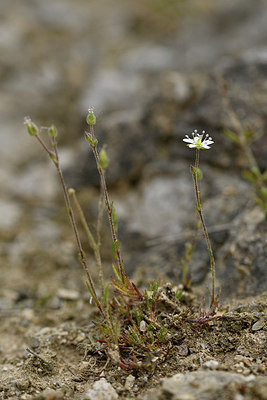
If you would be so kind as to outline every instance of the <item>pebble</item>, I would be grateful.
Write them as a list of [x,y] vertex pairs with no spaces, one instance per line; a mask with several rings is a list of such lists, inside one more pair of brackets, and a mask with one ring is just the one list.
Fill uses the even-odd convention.
[[34,348],[32,349],[36,348],[40,346],[40,340],[36,337],[30,337],[29,340],[29,347]]
[[181,356],[187,356],[189,352],[188,346],[187,345],[183,343],[183,345],[182,343],[179,347],[178,345],[178,354]]
[[129,390],[132,389],[133,386],[135,381],[135,377],[133,375],[129,375],[126,379],[125,385],[125,389]]
[[78,291],[74,290],[72,290],[64,288],[60,288],[58,291],[58,294],[59,298],[66,300],[72,300],[70,301],[78,300],[80,296],[80,293]]
[[109,384],[105,378],[101,378],[98,382],[97,380],[93,385],[93,388],[88,390],[83,400],[114,400],[118,399],[118,395],[117,393],[110,383]]
[[266,324],[266,320],[263,318],[259,320],[255,323],[254,323],[252,327],[252,331],[257,331],[263,328],[264,328],[264,327]]
[[219,364],[219,362],[215,360],[210,360],[203,363],[203,365],[204,368],[210,369],[214,370],[218,368]]
[[75,343],[77,344],[82,342],[85,338],[87,336],[82,332],[80,333],[79,333],[75,339]]

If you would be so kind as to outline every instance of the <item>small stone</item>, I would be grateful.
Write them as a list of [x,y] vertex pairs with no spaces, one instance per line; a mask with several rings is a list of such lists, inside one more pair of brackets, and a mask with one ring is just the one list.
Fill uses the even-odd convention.
[[179,346],[178,347],[178,354],[181,356],[187,356],[189,352],[188,346],[184,343]]
[[125,385],[125,389],[130,390],[133,386],[135,381],[135,377],[133,375],[129,375],[126,379]]
[[86,335],[82,332],[80,333],[79,333],[75,340],[76,345],[78,343],[80,343],[85,339]]
[[118,395],[117,393],[110,383],[107,382],[105,378],[101,378],[100,380],[94,383],[93,388],[88,390],[84,398],[84,400],[114,400],[118,399]]
[[258,366],[257,371],[260,373],[264,373],[265,371],[265,365],[262,364]]
[[249,376],[250,374],[250,370],[246,368],[246,369],[243,370],[243,375],[245,376]]
[[141,332],[145,332],[146,330],[146,324],[144,320],[143,319],[140,323],[140,327],[139,328]]
[[79,292],[75,290],[65,289],[66,288],[61,288],[58,290],[58,294],[59,298],[66,300],[72,300],[70,301],[78,300],[80,296]]
[[64,400],[64,395],[61,390],[56,390],[48,388],[41,392],[42,399],[57,400]]
[[26,390],[29,386],[30,388],[30,384],[29,380],[19,379],[21,380],[17,380],[15,383],[16,387],[20,390]]
[[215,370],[217,369],[219,365],[218,361],[214,360],[208,360],[210,361],[205,361],[207,362],[203,363],[203,367],[208,369]]
[[34,349],[40,346],[40,340],[36,337],[30,337],[29,340],[29,347],[33,348]]
[[255,323],[254,323],[252,327],[252,331],[257,331],[263,328],[264,328],[264,327],[266,324],[266,320],[263,318],[259,320]]

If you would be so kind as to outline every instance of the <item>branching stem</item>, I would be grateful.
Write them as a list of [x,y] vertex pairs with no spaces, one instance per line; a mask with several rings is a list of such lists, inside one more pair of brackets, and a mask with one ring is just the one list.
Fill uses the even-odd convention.
[[79,255],[80,261],[87,276],[89,286],[94,296],[94,299],[103,317],[105,317],[103,310],[99,301],[97,297],[95,289],[91,275],[86,262],[85,254],[82,248],[81,242],[75,220],[73,212],[70,201],[68,192],[63,176],[60,166],[57,148],[57,143],[55,137],[52,137],[51,139],[54,150],[54,152],[50,151],[39,135],[37,133],[36,137],[53,162],[57,170],[60,180],[63,191],[64,198],[71,225],[73,229],[75,237],[79,251]]

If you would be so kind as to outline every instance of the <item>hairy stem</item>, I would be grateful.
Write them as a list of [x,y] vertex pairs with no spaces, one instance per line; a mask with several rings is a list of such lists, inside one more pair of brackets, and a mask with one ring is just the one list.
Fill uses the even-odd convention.
[[98,238],[97,243],[95,240],[87,222],[84,214],[76,195],[76,193],[74,189],[72,189],[68,191],[72,195],[74,203],[80,218],[82,224],[86,233],[87,238],[90,246],[93,249],[99,275],[99,280],[101,288],[101,297],[103,301],[104,299],[104,278],[101,259],[100,250],[100,241]]
[[[91,146],[96,162],[101,181],[101,183],[103,190],[105,201],[109,222],[112,238],[113,243],[114,245],[118,243],[118,241],[112,215],[112,208],[107,188],[104,171],[99,162],[99,155],[96,144],[92,144]],[[122,259],[119,246],[116,246],[116,260],[119,272],[120,272],[121,278],[124,283],[125,280],[125,273]],[[92,125],[90,125],[90,135],[94,142],[95,140],[94,129]]]
[[214,304],[215,300],[215,262],[211,245],[202,210],[201,199],[200,191],[198,181],[198,176],[197,176],[199,165],[199,149],[196,149],[196,154],[195,165],[193,168],[191,165],[191,170],[193,178],[194,184],[195,193],[196,201],[196,205],[197,211],[199,215],[203,230],[205,238],[209,253],[211,270],[212,276],[212,280],[211,303],[211,308]]
[[74,216],[70,201],[69,196],[62,172],[60,167],[56,140],[54,136],[51,139],[54,150],[52,153],[47,147],[39,135],[36,135],[36,137],[44,149],[48,154],[52,160],[57,170],[60,180],[63,191],[64,198],[67,210],[71,224],[75,237],[79,251],[79,255],[80,261],[87,276],[89,286],[94,296],[94,299],[103,317],[105,316],[100,303],[97,297],[93,281],[86,262],[85,255],[84,251],[83,251],[79,235]]

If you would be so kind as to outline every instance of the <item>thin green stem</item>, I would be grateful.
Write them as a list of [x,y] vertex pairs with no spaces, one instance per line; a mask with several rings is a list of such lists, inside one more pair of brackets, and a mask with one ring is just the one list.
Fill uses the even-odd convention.
[[96,262],[99,275],[99,280],[101,288],[101,297],[103,301],[104,299],[104,293],[105,287],[104,282],[104,278],[101,259],[100,250],[100,239],[96,242],[91,231],[87,222],[85,216],[78,200],[74,189],[69,189],[69,193],[73,198],[74,203],[80,218],[82,224],[86,233],[90,247],[93,249]]
[[195,191],[196,203],[197,212],[198,212],[203,229],[204,235],[208,249],[209,253],[211,270],[212,276],[212,282],[211,303],[211,308],[214,304],[215,300],[215,261],[209,237],[204,218],[202,208],[201,201],[200,188],[199,190],[198,178],[197,173],[198,175],[199,161],[199,149],[196,149],[196,154],[195,165],[193,168],[191,165],[191,170],[193,178]]
[[[91,146],[96,162],[101,181],[101,183],[103,190],[109,222],[112,238],[113,244],[116,245],[119,243],[117,237],[112,214],[112,208],[111,203],[108,192],[103,168],[101,168],[99,161],[99,155],[96,144],[92,144]],[[120,249],[119,245],[117,246],[116,247],[116,260],[119,272],[124,283],[125,279],[125,273],[123,263],[121,256]],[[86,134],[91,136],[91,137],[95,142],[95,138],[93,125],[90,125],[90,134],[86,133]]]
[[73,229],[75,237],[79,251],[79,257],[84,270],[87,276],[89,286],[93,294],[95,302],[101,313],[104,318],[105,316],[100,303],[97,297],[95,289],[92,278],[87,265],[84,251],[83,251],[79,235],[74,216],[69,197],[66,185],[63,176],[62,172],[60,167],[56,141],[55,136],[51,138],[53,149],[54,147],[54,153],[49,150],[39,135],[37,133],[36,137],[44,149],[48,154],[52,160],[57,170],[60,180],[63,191],[64,198],[71,225]]
[[104,206],[104,192],[102,186],[101,187],[99,199],[98,208],[98,214],[96,231],[97,235],[97,242],[100,242],[101,232],[103,216]]

